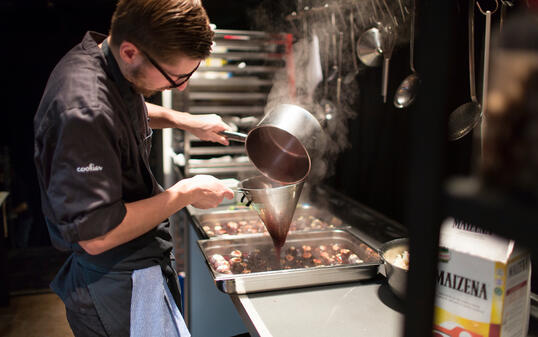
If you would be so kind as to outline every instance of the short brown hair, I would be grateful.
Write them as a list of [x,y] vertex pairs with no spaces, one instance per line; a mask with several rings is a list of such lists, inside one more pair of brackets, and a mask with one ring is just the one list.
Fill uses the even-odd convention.
[[210,55],[214,33],[211,29],[208,16],[200,0],[119,0],[112,18],[110,32],[112,45],[117,47],[124,41],[129,41],[153,56],[159,60],[166,62],[171,60],[179,55],[183,55],[202,60]]

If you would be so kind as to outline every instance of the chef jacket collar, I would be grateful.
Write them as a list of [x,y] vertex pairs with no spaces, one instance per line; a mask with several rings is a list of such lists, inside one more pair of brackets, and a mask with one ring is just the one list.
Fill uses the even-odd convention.
[[133,98],[139,99],[140,94],[136,93],[131,84],[123,75],[115,58],[108,44],[106,36],[102,43],[101,49],[105,58],[108,72],[109,74],[117,85],[120,92],[123,97],[128,99]]
[[[108,74],[115,83],[131,116],[131,120],[135,129],[138,131],[141,119],[145,117],[147,120],[147,112],[144,106],[144,100],[141,94],[137,93],[132,86],[132,84],[124,77],[114,56],[107,41],[106,36],[100,35],[104,37],[102,41],[101,50],[105,59],[106,66],[105,69]],[[146,134],[146,130],[142,130],[142,138],[145,139]],[[144,117],[140,115],[140,110],[144,111]]]

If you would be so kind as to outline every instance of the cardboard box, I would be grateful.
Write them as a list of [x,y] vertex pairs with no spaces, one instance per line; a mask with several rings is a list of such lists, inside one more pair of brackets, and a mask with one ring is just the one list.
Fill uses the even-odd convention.
[[476,226],[449,218],[443,224],[441,228],[436,298],[434,317],[434,336],[451,337],[526,337],[528,330],[530,303],[530,284],[531,266],[529,253],[515,246],[514,242],[494,235]]

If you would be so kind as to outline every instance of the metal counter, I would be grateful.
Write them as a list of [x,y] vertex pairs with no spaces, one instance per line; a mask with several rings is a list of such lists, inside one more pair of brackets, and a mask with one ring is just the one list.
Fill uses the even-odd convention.
[[401,335],[403,320],[403,303],[392,294],[383,277],[372,280],[348,284],[268,292],[264,293],[231,296],[233,301],[251,336],[271,336],[275,337],[294,336],[325,337],[336,336],[340,337],[353,336],[360,336],[393,337]]
[[[218,291],[207,265],[197,244],[197,240],[208,238],[202,231],[199,220],[202,215],[220,210],[199,210],[188,206],[187,210],[190,216],[190,226],[187,226],[188,238],[186,255],[185,314],[189,328],[194,336],[229,336],[248,331],[253,336],[336,336],[340,337],[351,336],[398,336],[402,330],[401,325],[403,321],[402,304],[391,292],[383,275],[377,275],[372,279],[350,283],[254,293],[242,295],[228,295]],[[378,249],[381,244],[395,238],[405,236],[406,231],[403,226],[357,203],[334,194],[316,190],[314,194],[308,192],[308,201],[313,205],[327,209],[343,219],[345,223],[351,225],[358,236],[371,247]]]

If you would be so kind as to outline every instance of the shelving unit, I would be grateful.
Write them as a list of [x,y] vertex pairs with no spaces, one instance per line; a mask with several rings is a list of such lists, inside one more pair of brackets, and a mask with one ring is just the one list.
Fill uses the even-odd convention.
[[[287,34],[272,34],[254,31],[224,30],[216,30],[212,55],[204,61],[190,81],[185,94],[174,92],[172,96],[172,105],[179,104],[174,101],[183,101],[184,110],[194,114],[219,114],[228,124],[235,124],[240,132],[247,133],[263,117],[269,93],[273,85],[273,78],[277,72],[286,71],[287,60],[291,57],[291,36]],[[235,178],[244,173],[256,171],[249,161],[243,144],[234,142],[227,146],[201,141],[186,132],[183,136],[173,138],[183,140],[185,161],[184,173],[186,177],[198,174],[206,174]]]

